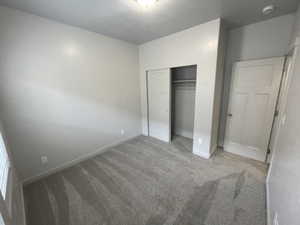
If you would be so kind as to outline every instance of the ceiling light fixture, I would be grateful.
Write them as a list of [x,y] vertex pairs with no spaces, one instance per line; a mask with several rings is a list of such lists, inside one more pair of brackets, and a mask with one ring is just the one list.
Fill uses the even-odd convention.
[[158,0],[136,0],[138,4],[139,4],[144,7],[150,7],[155,4]]
[[264,7],[262,11],[262,12],[264,15],[268,15],[274,12],[275,8],[275,6],[273,5],[269,5],[265,7]]

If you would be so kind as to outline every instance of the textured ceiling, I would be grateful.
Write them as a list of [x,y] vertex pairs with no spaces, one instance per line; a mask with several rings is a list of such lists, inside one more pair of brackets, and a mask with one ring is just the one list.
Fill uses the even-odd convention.
[[[133,0],[0,0],[0,4],[9,7],[18,9],[67,24],[79,27],[106,35],[123,40],[139,44],[206,22],[221,17],[232,27],[235,27],[256,22],[295,11],[299,0],[159,0],[155,6],[151,8],[145,9],[140,6]],[[261,10],[264,6],[273,2],[277,7],[275,12],[270,16],[263,16]]]

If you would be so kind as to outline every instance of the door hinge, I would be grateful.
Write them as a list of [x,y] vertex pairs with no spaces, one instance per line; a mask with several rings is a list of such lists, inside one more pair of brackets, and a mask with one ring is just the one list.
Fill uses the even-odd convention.
[[268,147],[267,154],[270,154],[271,153],[271,149],[269,148]]
[[275,112],[274,116],[277,117],[279,114],[279,110],[275,110]]

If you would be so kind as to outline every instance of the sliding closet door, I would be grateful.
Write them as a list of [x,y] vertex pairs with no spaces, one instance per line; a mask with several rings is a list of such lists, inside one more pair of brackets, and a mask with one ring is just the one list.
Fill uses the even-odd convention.
[[148,71],[147,75],[148,93],[148,130],[149,136],[159,139],[163,141],[170,142],[171,136],[171,129],[170,102],[170,89],[171,84],[170,73],[170,69],[164,69],[158,70]]

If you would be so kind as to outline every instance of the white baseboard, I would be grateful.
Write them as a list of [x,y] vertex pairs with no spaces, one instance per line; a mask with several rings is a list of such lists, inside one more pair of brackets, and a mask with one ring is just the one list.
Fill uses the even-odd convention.
[[193,152],[193,154],[194,154],[201,157],[201,158],[208,159],[212,156],[211,155],[210,153],[198,152]]
[[224,151],[232,153],[238,155],[248,158],[263,162],[265,161],[265,154],[260,151],[256,149],[252,149],[240,144],[231,142],[226,142],[225,140],[224,147]]
[[41,174],[35,175],[33,176],[23,180],[22,182],[23,186],[25,186],[36,181],[55,173],[75,165],[81,162],[91,158],[95,157],[95,156],[105,152],[110,148],[114,146],[118,145],[124,142],[135,138],[141,135],[139,134],[140,135],[136,135],[129,137],[121,139],[113,143],[108,144],[104,146],[103,146],[95,151],[92,152],[78,157],[59,166],[52,168],[45,172],[39,173]]

